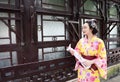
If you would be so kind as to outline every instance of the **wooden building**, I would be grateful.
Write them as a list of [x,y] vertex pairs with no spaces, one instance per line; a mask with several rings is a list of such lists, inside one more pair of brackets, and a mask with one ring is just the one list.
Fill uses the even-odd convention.
[[109,66],[114,64],[119,63],[120,57],[120,1],[118,0],[0,0],[0,82],[54,82],[65,81],[76,77],[76,72],[73,71],[75,61],[74,60],[66,50],[66,46],[67,47],[69,43],[71,43],[73,48],[75,46],[77,41],[82,37],[81,28],[86,19],[96,19],[98,22],[98,27],[99,31],[98,36],[104,40],[106,45],[107,52],[108,58],[108,64]]

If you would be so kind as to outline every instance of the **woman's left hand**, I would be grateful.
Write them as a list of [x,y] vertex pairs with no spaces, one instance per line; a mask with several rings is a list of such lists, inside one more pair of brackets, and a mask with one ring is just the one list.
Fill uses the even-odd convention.
[[93,60],[89,60],[85,59],[87,60],[81,63],[86,67],[87,67],[91,66],[94,62]]

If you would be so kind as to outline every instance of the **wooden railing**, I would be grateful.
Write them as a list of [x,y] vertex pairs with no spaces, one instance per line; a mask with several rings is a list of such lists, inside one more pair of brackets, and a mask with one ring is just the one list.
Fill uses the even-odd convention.
[[119,48],[111,49],[107,51],[108,53],[108,54],[107,57],[108,55],[107,60],[108,66],[114,65],[115,64],[120,63],[120,46]]
[[[67,58],[58,59],[49,61],[39,62],[35,62],[23,64],[15,66],[3,68],[0,69],[0,82],[8,82],[6,81],[15,82],[65,82],[67,80],[77,77],[77,75],[75,71],[73,71],[75,63],[75,61],[74,57],[65,57]],[[119,63],[120,59],[120,48],[115,48],[117,49],[112,49],[107,51],[109,52],[107,56],[108,56],[108,61],[107,59],[108,65],[109,66]]]
[[50,61],[40,62],[34,62],[21,65],[14,66],[5,68],[1,68],[0,71],[0,82],[8,82],[6,81],[15,82],[59,82],[57,81],[61,82],[60,81],[66,82],[65,81],[76,77],[76,73],[72,70],[75,68],[73,68],[75,63],[75,59],[72,57],[68,57],[64,58]]

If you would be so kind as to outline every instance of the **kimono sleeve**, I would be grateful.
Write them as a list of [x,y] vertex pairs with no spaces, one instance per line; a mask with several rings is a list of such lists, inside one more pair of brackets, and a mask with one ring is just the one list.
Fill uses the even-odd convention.
[[98,54],[98,58],[96,60],[95,64],[97,65],[98,69],[98,71],[101,77],[105,79],[107,79],[107,58],[105,46],[103,41],[101,41],[99,45]]
[[83,51],[82,44],[82,39],[80,39],[77,44],[75,48],[75,49],[80,55]]
[[[76,45],[75,49],[80,55],[81,53],[81,46],[82,48],[81,42],[81,38]],[[79,66],[80,61],[79,63],[78,59],[76,59],[76,62],[74,70],[77,71],[75,70],[79,70],[78,69],[80,65]]]

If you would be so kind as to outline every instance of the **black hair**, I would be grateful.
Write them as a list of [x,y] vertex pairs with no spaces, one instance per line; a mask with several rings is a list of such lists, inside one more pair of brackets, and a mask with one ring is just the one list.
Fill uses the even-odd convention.
[[88,23],[88,24],[90,28],[91,30],[92,28],[92,34],[94,35],[98,32],[97,27],[97,21],[95,19],[92,19],[88,20],[84,23]]

